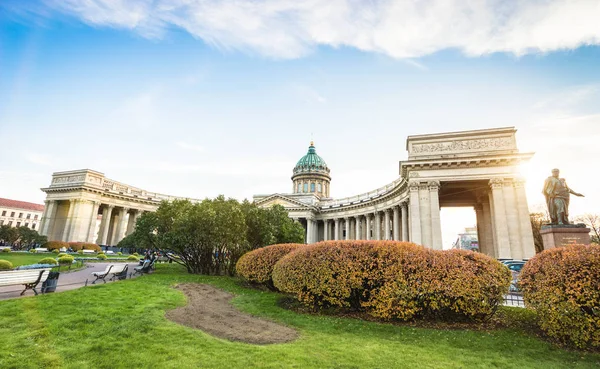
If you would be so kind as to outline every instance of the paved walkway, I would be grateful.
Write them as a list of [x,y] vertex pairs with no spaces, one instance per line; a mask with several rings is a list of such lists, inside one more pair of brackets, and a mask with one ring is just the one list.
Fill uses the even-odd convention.
[[[78,271],[68,273],[62,272],[59,277],[56,292],[60,292],[84,287],[87,279],[89,286],[95,278],[91,276],[91,273],[102,271],[111,263],[87,263],[85,268]],[[30,289],[22,296],[19,295],[23,291],[24,287],[20,285],[13,285],[11,286],[0,287],[0,300],[3,300],[22,297],[33,296],[34,292]],[[138,266],[138,263],[128,263],[128,277],[133,271],[135,266]],[[41,293],[41,283],[35,288]],[[98,284],[103,284],[103,282],[99,280]],[[112,283],[108,279],[106,283]]]

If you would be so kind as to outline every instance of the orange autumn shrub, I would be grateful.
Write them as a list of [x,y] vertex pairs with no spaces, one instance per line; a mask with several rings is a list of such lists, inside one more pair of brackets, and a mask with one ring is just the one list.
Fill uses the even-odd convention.
[[49,250],[59,249],[65,247],[63,248],[68,248],[69,246],[70,245],[66,242],[60,241],[49,241],[45,243],[40,247],[46,248]]
[[335,306],[362,309],[371,315],[388,319],[408,320],[418,317],[434,319],[480,319],[492,315],[502,300],[510,284],[510,272],[497,261],[484,255],[466,251],[435,251],[411,243],[388,241],[328,241],[305,247],[282,258],[275,266],[273,273],[274,286],[282,291],[296,294],[298,300],[309,306],[320,307]]
[[302,246],[306,246],[303,244],[278,244],[260,248],[249,252],[243,255],[238,261],[236,265],[236,272],[245,279],[251,282],[263,284],[272,290],[276,290],[273,284],[272,278],[272,274],[274,266],[282,257]]
[[583,349],[600,349],[600,245],[574,245],[566,247],[551,249],[538,254],[525,265],[521,273],[520,286],[522,290],[526,306],[536,311],[540,327],[547,335],[563,344]]
[[97,252],[101,250],[100,246],[97,245],[97,244],[81,242],[69,242],[67,247],[71,247],[74,251],[85,250],[93,250]]

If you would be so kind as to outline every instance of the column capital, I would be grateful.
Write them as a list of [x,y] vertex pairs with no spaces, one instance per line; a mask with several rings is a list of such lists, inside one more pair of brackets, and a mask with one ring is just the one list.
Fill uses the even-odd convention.
[[400,207],[406,209],[408,209],[408,203],[409,205],[408,201],[403,201],[400,203]]
[[419,182],[417,181],[410,181],[408,184],[409,191],[411,192],[415,192],[419,190]]
[[489,181],[489,186],[493,189],[501,189],[504,183],[504,179],[500,178],[494,178]]
[[107,204],[106,205],[108,209],[114,209],[115,207],[115,205]]
[[513,186],[516,188],[521,188],[525,186],[526,182],[524,179],[521,178],[513,180]]
[[435,191],[439,190],[440,186],[440,182],[438,181],[429,181],[428,184],[427,184],[430,191]]

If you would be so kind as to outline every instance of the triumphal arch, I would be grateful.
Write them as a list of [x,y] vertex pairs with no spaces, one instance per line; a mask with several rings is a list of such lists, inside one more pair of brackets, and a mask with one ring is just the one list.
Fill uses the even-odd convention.
[[[291,218],[298,220],[305,226],[307,243],[329,240],[349,239],[368,240],[399,240],[410,241],[436,249],[442,249],[442,236],[440,214],[440,207],[467,206],[475,208],[480,251],[496,258],[531,258],[535,253],[523,178],[519,174],[519,166],[533,157],[533,153],[520,153],[517,147],[514,127],[410,136],[406,140],[407,160],[399,162],[398,179],[373,191],[337,200],[330,196],[331,171],[323,158],[318,155],[312,141],[306,154],[301,158],[293,169],[292,192],[253,196],[256,204],[264,207],[279,204],[286,208]],[[134,229],[137,217],[145,211],[154,211],[163,200],[171,201],[179,197],[150,192],[106,178],[102,173],[90,169],[54,173],[50,185],[42,190],[47,193],[46,206],[40,230],[51,240],[93,242],[103,245],[115,245]]]

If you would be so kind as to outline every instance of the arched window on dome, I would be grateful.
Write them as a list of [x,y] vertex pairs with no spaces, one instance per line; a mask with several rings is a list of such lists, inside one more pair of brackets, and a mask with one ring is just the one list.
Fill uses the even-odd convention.
[[303,192],[308,192],[308,183],[304,183]]
[[298,183],[297,186],[297,191],[298,193],[301,192],[301,183]]
[[318,185],[318,192],[321,193],[322,191],[322,185],[320,182]]
[[315,183],[311,183],[311,192],[315,192]]

